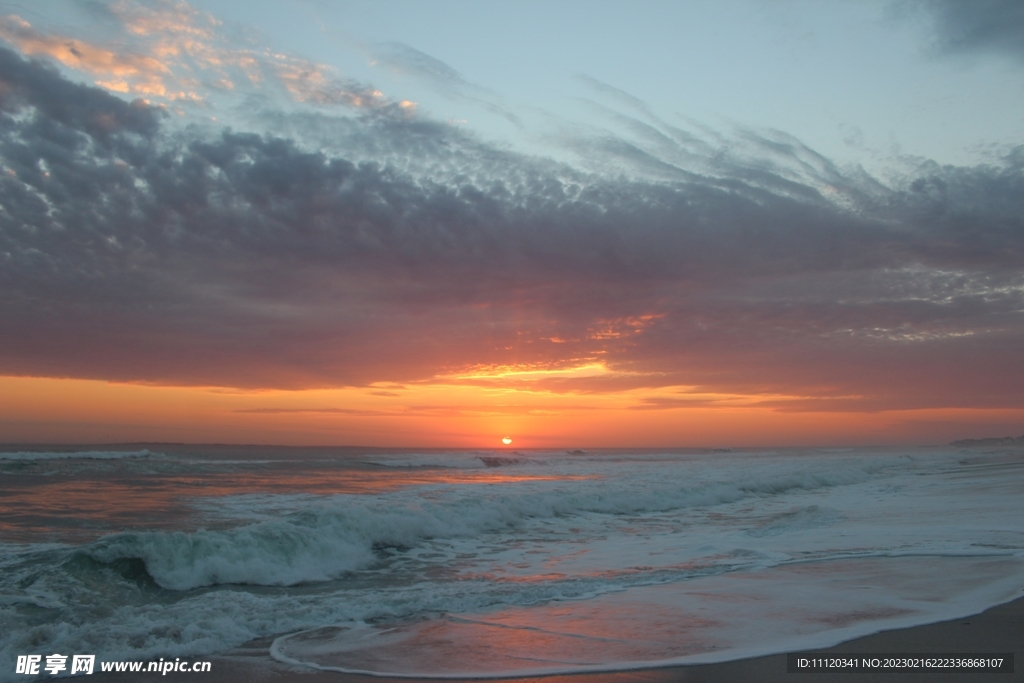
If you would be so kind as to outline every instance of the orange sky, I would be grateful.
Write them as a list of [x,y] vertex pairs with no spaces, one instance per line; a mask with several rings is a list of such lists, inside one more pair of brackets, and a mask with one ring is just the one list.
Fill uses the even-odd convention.
[[4,442],[79,443],[146,441],[497,448],[503,435],[513,436],[512,448],[817,445],[900,443],[925,444],[969,436],[1005,433],[1024,418],[1022,410],[935,409],[869,412],[782,412],[772,408],[746,405],[761,397],[705,396],[703,405],[654,410],[637,409],[640,396],[650,398],[651,392],[634,391],[599,394],[560,394],[516,388],[436,384],[298,391],[243,391],[212,387],[172,387],[84,380],[0,377],[0,428]]

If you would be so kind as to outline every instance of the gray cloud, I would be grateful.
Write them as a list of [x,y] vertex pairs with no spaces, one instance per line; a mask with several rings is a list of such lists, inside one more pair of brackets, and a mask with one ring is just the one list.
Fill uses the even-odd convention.
[[[1024,370],[1019,355],[1024,324],[1024,150],[1011,151],[997,165],[968,168],[923,164],[898,187],[888,187],[858,171],[846,172],[790,136],[772,131],[737,131],[728,150],[648,116],[641,136],[579,133],[579,167],[504,151],[450,126],[381,105],[354,116],[277,114],[276,136],[230,131],[166,130],[159,110],[69,82],[52,69],[0,49],[0,318],[0,373],[248,387],[313,387],[419,381],[483,364],[560,365],[604,361],[613,376],[537,380],[554,391],[591,391],[680,384],[714,390],[808,396],[787,409],[869,409],[922,406],[1016,406]],[[603,163],[614,172],[587,171]]]
[[49,121],[86,134],[94,141],[105,144],[109,142],[112,135],[127,133],[149,136],[157,132],[160,112],[138,101],[128,104],[97,88],[74,84],[63,78],[57,70],[39,61],[27,62],[10,50],[2,49],[0,53],[0,69],[4,85],[0,93],[0,110],[8,114],[27,108],[35,109],[42,121]]
[[932,16],[936,35],[936,48],[945,52],[970,52],[979,51],[1007,53],[1019,58],[1024,58],[1024,5],[1016,0],[934,0],[920,3],[920,7]]

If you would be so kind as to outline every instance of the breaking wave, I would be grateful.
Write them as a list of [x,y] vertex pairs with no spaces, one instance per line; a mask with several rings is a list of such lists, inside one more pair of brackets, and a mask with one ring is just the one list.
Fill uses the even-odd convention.
[[[371,502],[356,496],[334,496],[323,502],[303,505],[300,511],[226,530],[125,533],[103,538],[82,551],[98,561],[108,563],[123,559],[140,559],[155,582],[166,589],[183,590],[220,584],[283,586],[325,581],[375,565],[383,548],[413,548],[430,539],[469,538],[511,530],[530,521],[588,515],[634,515],[727,504],[749,498],[768,498],[796,490],[815,490],[867,481],[875,464],[857,467],[780,472],[772,476],[699,484],[595,481],[571,483],[554,482],[541,491],[533,490],[516,495],[490,493],[486,488],[466,487],[469,493],[453,494],[456,499],[432,502],[420,499]],[[753,533],[779,533],[786,518]],[[796,515],[803,524],[822,513]]]

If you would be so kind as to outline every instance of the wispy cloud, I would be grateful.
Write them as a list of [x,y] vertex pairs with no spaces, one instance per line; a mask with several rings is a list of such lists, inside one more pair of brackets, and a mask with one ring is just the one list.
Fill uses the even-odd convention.
[[436,87],[451,94],[464,94],[468,92],[488,92],[483,88],[471,83],[457,71],[442,61],[403,43],[390,42],[375,45],[368,48],[371,52],[373,65],[381,66],[398,73],[429,81]]
[[595,406],[567,405],[562,402],[548,406],[524,405],[469,405],[427,404],[403,406],[385,410],[375,410],[331,407],[315,408],[261,408],[237,409],[232,412],[243,414],[283,415],[320,415],[327,416],[405,418],[446,417],[526,416],[537,417],[555,416],[569,412],[595,410]]
[[521,119],[506,106],[498,95],[489,89],[467,80],[463,75],[443,61],[403,43],[397,41],[364,46],[370,56],[372,65],[388,69],[393,73],[415,79],[425,83],[446,97],[465,100],[473,102],[494,114],[504,118],[517,126],[521,125]]

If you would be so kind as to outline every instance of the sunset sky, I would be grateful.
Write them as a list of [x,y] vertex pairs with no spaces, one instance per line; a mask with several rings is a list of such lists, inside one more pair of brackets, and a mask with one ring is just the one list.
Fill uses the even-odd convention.
[[1014,0],[907,2],[600,2],[407,2],[51,0],[45,3],[0,1],[0,443],[161,441],[492,448],[569,447],[930,444],[957,438],[1024,434],[1024,3]]

